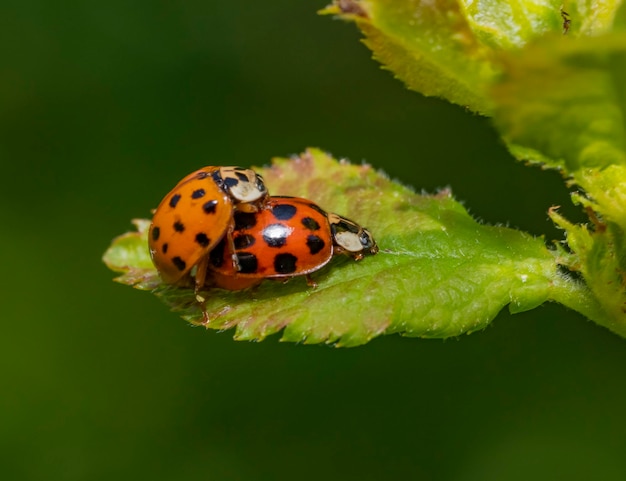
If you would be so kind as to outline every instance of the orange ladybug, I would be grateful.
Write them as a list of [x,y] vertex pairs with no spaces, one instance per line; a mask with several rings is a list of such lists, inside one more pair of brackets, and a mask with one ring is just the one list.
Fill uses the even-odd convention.
[[230,238],[234,212],[251,213],[261,209],[269,195],[261,177],[252,170],[238,167],[222,167],[206,166],[186,176],[164,198],[155,211],[148,235],[150,255],[155,266],[164,282],[171,284],[188,284],[193,273],[195,277],[196,290],[204,284],[208,255],[225,237]]

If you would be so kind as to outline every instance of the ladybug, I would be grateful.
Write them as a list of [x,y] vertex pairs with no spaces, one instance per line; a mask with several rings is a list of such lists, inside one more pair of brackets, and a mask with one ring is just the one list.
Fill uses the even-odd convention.
[[376,254],[378,248],[370,232],[350,220],[336,214],[329,214],[312,202],[303,198],[275,196],[269,198],[263,209],[256,212],[234,212],[233,252],[223,240],[209,255],[209,266],[208,285],[230,290],[238,290],[257,285],[265,278],[284,279],[304,275],[311,286],[317,285],[308,275],[324,267],[334,255],[346,254],[359,261],[366,254]]
[[355,260],[361,260],[365,254],[377,254],[378,248],[370,232],[349,219],[333,213],[328,213],[327,215],[331,230],[334,248],[334,254],[339,254],[343,253],[351,256]]
[[208,254],[216,245],[226,237],[230,237],[233,215],[237,211],[251,213],[261,209],[268,196],[262,177],[251,170],[238,167],[222,167],[206,166],[186,176],[164,198],[155,211],[148,235],[149,249],[152,260],[163,281],[169,284],[181,284],[188,283],[194,267],[196,289],[204,284]]

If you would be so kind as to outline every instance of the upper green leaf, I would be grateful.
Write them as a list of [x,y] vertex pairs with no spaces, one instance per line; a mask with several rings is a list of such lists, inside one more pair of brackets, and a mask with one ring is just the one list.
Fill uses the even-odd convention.
[[427,3],[414,0],[370,0],[366,1],[342,0],[327,8],[321,13],[338,14],[347,19],[354,20],[365,35],[365,44],[374,52],[374,57],[412,89],[429,96],[439,96],[484,114],[492,110],[485,89],[495,73],[490,58],[491,53],[489,48],[481,44],[473,34],[460,4],[453,0],[435,0]]
[[623,28],[623,20],[626,10],[623,5],[617,13],[615,30],[609,31],[608,26],[613,18],[605,9],[595,13],[596,27],[591,29],[589,21],[582,26],[582,30],[596,32],[596,36],[580,36],[576,38],[555,35],[533,42],[520,51],[503,56],[504,74],[493,90],[495,105],[495,121],[511,151],[518,158],[541,163],[560,170],[576,185],[584,189],[584,195],[576,194],[574,200],[584,206],[592,221],[590,226],[573,225],[555,212],[551,212],[552,219],[565,230],[571,255],[563,257],[562,264],[574,271],[580,272],[593,294],[603,306],[613,330],[626,324],[626,246],[624,234],[626,230],[626,92],[626,33]]
[[[412,89],[428,96],[439,96],[483,114],[491,115],[498,104],[492,97],[491,87],[510,66],[518,52],[532,42],[542,47],[546,36],[561,36],[566,33],[568,40],[577,37],[586,39],[611,32],[612,27],[623,30],[624,8],[619,0],[601,1],[576,1],[564,3],[559,0],[532,0],[513,2],[498,0],[475,1],[437,0],[426,2],[418,0],[335,0],[333,4],[322,11],[355,22],[365,35],[365,44],[374,52],[374,57]],[[538,49],[531,49],[527,56],[531,59]],[[547,57],[542,51],[538,60]]]
[[563,18],[560,12],[561,0],[548,0],[518,1],[514,2],[497,0],[475,1],[458,2],[464,6],[469,25],[480,42],[491,47],[494,51],[516,49],[522,47],[530,40],[547,32],[554,31],[560,32],[563,28]]
[[[370,229],[382,250],[376,255],[357,262],[341,257],[313,275],[319,286],[310,288],[302,277],[285,283],[266,281],[257,288],[236,292],[214,289],[203,292],[209,319],[205,324],[192,289],[161,286],[155,291],[164,301],[192,323],[216,329],[236,328],[236,339],[258,340],[284,329],[282,340],[310,343],[326,342],[346,346],[360,345],[380,334],[397,332],[410,336],[444,338],[483,329],[506,304],[515,312],[530,309],[552,298],[574,306],[589,316],[603,316],[582,285],[559,276],[554,256],[541,240],[509,228],[481,225],[445,190],[434,196],[418,195],[365,165],[356,166],[334,160],[319,150],[312,149],[294,159],[276,159],[270,168],[258,169],[272,194],[303,196],[314,201],[326,210],[347,216]],[[147,265],[147,223],[140,223],[139,232],[118,237],[104,257],[111,269],[126,273],[117,280],[143,288],[153,288],[157,273]]]
[[624,118],[626,103],[626,35],[612,35],[599,37],[574,39],[561,36],[553,36],[529,45],[521,51],[506,57],[505,75],[493,90],[497,106],[495,114],[496,124],[510,143],[539,151],[541,160],[572,175],[584,168],[603,168],[613,164],[626,164]]
[[616,0],[596,2],[586,1],[567,2],[566,6],[559,0],[539,0],[512,2],[493,0],[477,2],[453,0],[338,0],[324,11],[355,21],[366,37],[365,42],[381,62],[413,89],[427,95],[437,95],[482,113],[495,116],[496,125],[515,156],[523,160],[537,162],[563,170],[596,199],[603,213],[617,219],[626,208],[610,213],[620,196],[611,185],[612,178],[626,179],[621,167],[606,177],[600,172],[610,166],[626,166],[626,6]]
[[495,112],[496,124],[516,157],[558,168],[586,190],[597,203],[597,211],[626,228],[626,197],[622,191],[626,174],[626,34],[620,33],[584,38],[551,37],[529,45],[522,51],[507,57],[506,74],[494,89],[494,97],[498,106]]

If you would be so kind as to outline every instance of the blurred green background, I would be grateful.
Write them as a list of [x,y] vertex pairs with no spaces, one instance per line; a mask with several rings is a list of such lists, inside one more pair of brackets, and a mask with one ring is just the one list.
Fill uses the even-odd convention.
[[[354,26],[314,14],[325,1],[155,1],[61,2],[5,0],[0,8],[0,110],[1,213],[0,258],[3,266],[0,422],[0,477],[7,480],[99,480],[122,479],[180,480],[380,480],[385,479],[464,480],[626,480],[626,382],[626,345],[623,340],[554,304],[512,317],[504,311],[485,332],[446,341],[386,337],[354,350],[280,344],[275,337],[259,344],[234,342],[229,334],[192,329],[151,295],[116,284],[99,259],[113,237],[129,229],[132,217],[145,217],[180,177],[205,164],[259,165],[314,145],[357,162],[364,160],[406,184],[431,192],[448,184],[476,217],[488,223],[505,223],[551,239],[561,236],[547,221],[546,210],[551,204],[569,205],[568,194],[558,175],[513,162],[486,120],[440,101],[410,92],[372,61]],[[576,209],[564,207],[564,213],[576,218]]]

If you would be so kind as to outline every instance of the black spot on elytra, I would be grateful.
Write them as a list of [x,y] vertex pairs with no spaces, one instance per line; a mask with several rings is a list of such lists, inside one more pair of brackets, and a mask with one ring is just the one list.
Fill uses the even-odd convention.
[[236,212],[234,216],[235,230],[243,230],[250,229],[256,225],[257,221],[255,213]]
[[242,234],[234,237],[233,242],[236,250],[240,250],[248,248],[254,245],[256,240],[253,235],[246,234]]
[[202,208],[206,214],[211,214],[215,213],[218,204],[218,200],[210,200],[203,204]]
[[315,235],[309,235],[307,238],[306,244],[311,254],[316,254],[324,248],[326,244],[323,239]]
[[306,217],[301,220],[302,225],[306,228],[306,229],[314,231],[319,229],[320,227],[319,223],[312,218],[310,217]]
[[237,257],[240,268],[240,272],[249,274],[256,273],[258,269],[258,260],[254,254],[247,252],[242,252],[237,254]]
[[282,253],[275,256],[274,261],[274,269],[276,273],[283,274],[290,274],[296,271],[296,267],[297,257],[291,254],[287,253]]
[[207,247],[210,243],[210,239],[209,238],[205,233],[202,232],[195,235],[195,242],[201,246],[203,247]]
[[218,268],[222,266],[224,262],[224,257],[225,241],[223,238],[210,253],[209,256],[209,260],[212,266]]
[[192,196],[191,194],[192,199],[198,199],[204,197],[205,193],[206,193],[204,189],[200,188],[202,189],[198,189],[192,192]]
[[185,228],[184,223],[183,225],[180,221],[176,221],[173,225],[173,227],[175,231],[180,233],[184,232]]
[[172,261],[179,271],[184,271],[186,268],[186,262],[181,258],[177,256],[172,258]]
[[270,247],[274,248],[278,248],[284,246],[291,231],[288,227],[282,224],[276,223],[277,224],[272,224],[263,229],[261,234],[266,244]]
[[297,213],[297,209],[294,205],[288,204],[280,204],[272,207],[272,213],[276,219],[281,220],[288,220],[292,218]]
[[154,226],[152,230],[152,239],[153,241],[157,241],[159,239],[160,235],[160,229],[158,226]]
[[172,196],[170,200],[169,205],[171,208],[175,208],[181,198],[181,196],[180,194],[176,194]]
[[165,254],[167,253],[169,245],[167,244],[169,243],[164,243],[162,247],[162,253]]

